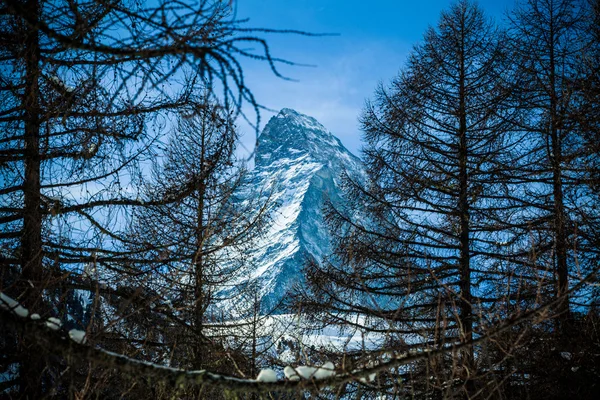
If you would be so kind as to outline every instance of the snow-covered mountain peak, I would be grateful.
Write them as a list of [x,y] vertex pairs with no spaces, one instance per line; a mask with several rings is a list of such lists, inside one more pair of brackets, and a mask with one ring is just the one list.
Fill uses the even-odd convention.
[[251,195],[252,189],[271,188],[261,192],[270,194],[269,198],[274,206],[271,225],[266,235],[247,256],[248,263],[253,264],[253,271],[246,279],[259,281],[265,310],[275,307],[293,286],[302,282],[302,269],[308,258],[319,262],[331,253],[329,232],[323,218],[323,206],[327,200],[337,206],[344,202],[341,187],[342,175],[345,171],[349,176],[360,179],[364,176],[364,168],[360,160],[349,152],[334,135],[315,119],[288,108],[284,108],[268,122],[259,138],[255,156],[255,167],[248,178],[248,188],[240,189],[240,197]]
[[303,127],[307,129],[317,131],[323,134],[323,135],[331,137],[332,135],[327,129],[314,118],[310,116],[300,113],[295,110],[288,108],[283,108],[274,119],[279,122],[284,121],[287,123],[293,124],[297,126]]
[[259,138],[256,153],[255,165],[269,165],[273,159],[284,158],[296,159],[307,154],[314,160],[324,161],[330,158],[332,152],[347,152],[339,140],[314,118],[300,113],[290,108],[283,108],[278,114],[270,119]]

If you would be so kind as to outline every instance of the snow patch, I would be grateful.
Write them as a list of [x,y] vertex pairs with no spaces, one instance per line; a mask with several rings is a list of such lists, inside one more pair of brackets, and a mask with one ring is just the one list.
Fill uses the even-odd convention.
[[28,310],[25,308],[19,305],[17,307],[13,309],[13,312],[17,315],[22,318],[27,318],[29,314]]
[[57,318],[53,317],[49,317],[46,321],[46,323],[45,323],[48,328],[55,331],[58,330],[62,326],[62,322]]
[[28,309],[24,308],[18,302],[7,295],[1,292],[0,293],[0,308],[11,311],[18,316],[22,318],[26,318],[29,314]]
[[284,369],[284,373],[287,379],[292,381],[296,381],[301,379],[326,379],[335,376],[334,366],[332,362],[326,362],[323,366],[319,367],[307,366],[298,366],[294,368],[290,366],[286,366]]
[[363,164],[343,146],[339,140],[314,118],[285,107],[268,122],[259,138],[255,156],[255,167],[248,176],[245,184],[235,195],[242,201],[255,193],[256,188],[264,189],[261,198],[274,206],[270,209],[272,222],[251,251],[245,251],[243,256],[252,269],[247,275],[239,277],[234,284],[241,285],[251,282],[257,282],[261,288],[258,295],[264,302],[265,310],[279,303],[281,299],[293,285],[301,283],[300,271],[307,255],[319,262],[330,250],[327,227],[323,221],[322,204],[325,200],[344,201],[341,189],[342,175],[344,171],[357,180],[367,180]]
[[75,88],[71,86],[67,85],[58,77],[54,75],[49,78],[49,80],[66,92],[71,93],[75,91]]
[[296,381],[300,380],[300,377],[294,368],[290,366],[286,366],[284,369],[284,374],[287,379],[291,381]]
[[10,297],[1,292],[0,293],[0,308],[1,308],[5,310],[10,310],[16,308],[19,304],[19,303]]
[[79,330],[73,329],[68,332],[70,338],[75,342],[79,344],[84,344],[86,341],[86,333],[87,332]]
[[277,380],[277,376],[275,371],[271,369],[265,369],[261,370],[256,379],[256,381],[261,382],[276,382]]
[[314,375],[315,379],[326,379],[335,376],[336,374],[333,363],[329,361],[324,364],[319,368],[317,370]]

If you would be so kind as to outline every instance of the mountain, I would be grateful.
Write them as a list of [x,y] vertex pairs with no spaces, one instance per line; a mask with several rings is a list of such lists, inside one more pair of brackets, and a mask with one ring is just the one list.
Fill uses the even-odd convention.
[[322,208],[327,199],[338,205],[343,199],[340,183],[345,170],[351,177],[361,179],[364,175],[364,168],[360,160],[348,151],[339,140],[314,118],[286,108],[269,120],[258,140],[255,156],[255,167],[250,173],[248,185],[254,188],[272,187],[271,197],[274,202],[273,222],[266,235],[248,255],[254,269],[250,278],[258,280],[264,309],[268,309],[277,304],[291,287],[302,280],[301,271],[307,257],[320,261],[330,253],[329,232],[324,222]]

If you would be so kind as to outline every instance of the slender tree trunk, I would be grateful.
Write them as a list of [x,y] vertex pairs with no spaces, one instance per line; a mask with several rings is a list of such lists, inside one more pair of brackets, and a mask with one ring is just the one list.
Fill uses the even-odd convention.
[[[25,172],[23,187],[24,202],[23,227],[21,242],[21,287],[23,294],[21,301],[31,309],[35,309],[38,305],[44,282],[44,276],[42,262],[42,241],[41,237],[42,221],[40,198],[40,133],[39,78],[40,74],[39,65],[40,54],[38,29],[34,26],[27,26],[24,39],[25,53],[25,82],[23,106],[24,110]],[[41,398],[42,389],[41,380],[44,365],[41,356],[27,348],[34,344],[22,342],[21,379],[20,389],[22,398],[34,400]],[[39,7],[38,0],[28,0],[25,6],[29,15],[36,21],[39,19]]]
[[[37,300],[43,280],[42,255],[42,241],[41,237],[42,221],[40,197],[40,136],[39,79],[39,38],[38,31],[29,25],[25,39],[25,58],[26,74],[25,78],[24,113],[25,161],[25,175],[23,184],[24,204],[23,229],[21,243],[21,257],[22,277],[26,283],[22,286],[27,290],[26,301],[28,306],[32,307]],[[30,0],[27,4],[28,13],[37,17],[39,12],[37,0]]]
[[[459,101],[459,147],[458,151],[459,173],[459,198],[458,205],[460,217],[460,235],[459,239],[460,245],[460,322],[462,326],[462,335],[465,342],[472,341],[473,337],[472,331],[473,327],[471,286],[470,259],[470,206],[468,196],[468,155],[467,132],[466,105],[466,82],[464,53],[465,49],[464,36],[464,21],[462,21],[462,41],[460,50]],[[471,369],[473,364],[474,356],[472,347],[469,347],[464,362],[466,368]]]
[[549,155],[552,167],[553,183],[554,233],[556,253],[556,269],[557,279],[556,296],[562,299],[559,304],[557,310],[560,329],[565,329],[565,324],[569,319],[568,277],[566,228],[565,213],[563,195],[562,170],[562,142],[560,129],[560,117],[558,111],[558,103],[556,85],[555,33],[553,24],[554,20],[553,15],[551,15],[550,34],[550,67],[549,76],[551,92],[550,95],[550,122],[551,148],[552,154]]
[[470,266],[470,209],[468,199],[468,183],[467,160],[466,131],[463,130],[464,116],[461,119],[461,127],[459,153],[459,161],[460,165],[459,172],[459,184],[460,188],[459,197],[460,231],[459,243],[460,249],[460,289],[461,293],[460,306],[460,316],[462,327],[464,340],[468,341],[472,340],[472,323],[473,325],[472,310],[471,279]]
[[[205,270],[203,252],[205,233],[205,226],[204,222],[205,216],[205,199],[206,189],[204,172],[205,154],[205,135],[203,131],[201,143],[200,176],[195,179],[198,179],[197,188],[197,194],[196,235],[196,253],[194,257],[195,282],[194,293],[195,298],[194,311],[194,325],[196,337],[196,345],[194,367],[199,369],[205,367],[204,362],[205,344],[203,332],[203,326],[204,314],[206,307],[204,274]],[[202,126],[203,130],[206,128]]]
[[[250,377],[256,377],[258,372],[257,360],[258,350],[257,352],[258,336],[257,327],[260,308],[260,302],[258,296],[258,288],[253,285],[252,287],[254,291],[253,302],[253,312],[252,333],[251,356],[250,373]],[[256,393],[251,394],[251,400],[255,400],[259,398]]]
[[196,346],[195,355],[194,367],[199,369],[204,367],[203,362],[205,347],[203,332],[203,325],[205,305],[204,270],[204,258],[202,253],[203,237],[203,198],[199,198],[198,215],[197,248],[194,262],[195,278],[194,295],[195,299],[194,306],[194,326],[196,339],[195,348]]

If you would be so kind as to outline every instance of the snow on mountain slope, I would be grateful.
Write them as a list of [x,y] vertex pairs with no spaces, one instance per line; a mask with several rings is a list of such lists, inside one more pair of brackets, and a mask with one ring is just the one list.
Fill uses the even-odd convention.
[[334,135],[313,118],[285,108],[269,121],[259,138],[255,159],[255,168],[249,175],[248,186],[255,188],[273,187],[272,200],[276,204],[271,225],[267,234],[248,255],[254,271],[248,278],[259,280],[264,310],[276,305],[294,284],[301,281],[301,270],[308,256],[320,262],[330,251],[329,234],[324,222],[322,208],[326,200],[330,200],[335,204],[342,201],[340,183],[344,170],[352,177],[364,178],[364,168],[360,160],[349,152]]

